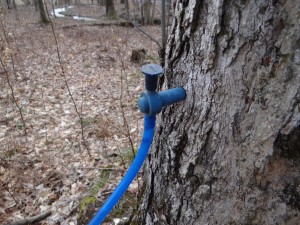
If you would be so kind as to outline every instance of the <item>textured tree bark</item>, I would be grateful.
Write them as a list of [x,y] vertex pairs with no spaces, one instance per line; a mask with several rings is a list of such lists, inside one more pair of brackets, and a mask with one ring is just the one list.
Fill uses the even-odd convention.
[[175,3],[175,18],[172,24],[166,50],[166,73],[164,89],[181,86],[187,90],[187,99],[182,103],[166,108],[159,117],[154,141],[144,169],[145,178],[140,207],[134,220],[136,224],[266,224],[299,224],[300,218],[300,70],[300,4],[293,0],[258,0],[254,1],[246,0],[233,1],[225,0],[182,0]]

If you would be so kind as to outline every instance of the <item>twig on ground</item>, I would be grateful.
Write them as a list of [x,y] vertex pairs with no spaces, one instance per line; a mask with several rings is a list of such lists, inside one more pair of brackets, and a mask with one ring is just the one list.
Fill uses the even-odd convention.
[[79,169],[86,169],[101,170],[106,170],[121,171],[125,171],[125,169],[119,168],[111,168],[97,167],[76,167]]
[[17,200],[14,196],[10,191],[8,187],[9,186],[3,188],[8,192],[15,202],[17,206],[18,205],[19,207],[19,204]]
[[0,157],[0,160],[8,162],[12,162],[23,163],[28,163],[33,162],[29,160],[25,161],[27,160],[22,158],[23,159],[12,159]]
[[50,210],[48,210],[36,216],[25,218],[21,220],[8,224],[6,225],[29,225],[35,223],[33,222],[38,222],[48,217],[52,214],[52,211]]
[[129,27],[133,27],[133,25],[131,21],[120,21],[118,22],[96,22],[90,23],[76,24],[66,25],[61,28],[64,29],[68,29],[80,27],[85,26],[101,26],[99,27],[114,26]]

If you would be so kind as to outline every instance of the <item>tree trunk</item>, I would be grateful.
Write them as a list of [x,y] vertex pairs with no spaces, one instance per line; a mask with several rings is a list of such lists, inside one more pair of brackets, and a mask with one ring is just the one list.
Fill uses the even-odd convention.
[[105,6],[106,4],[106,0],[97,0],[98,4],[102,5],[100,6]]
[[12,0],[6,0],[7,7],[8,9],[12,9],[13,8],[13,4]]
[[142,4],[141,5],[142,24],[146,25],[150,25],[154,22],[150,19],[152,18],[151,15],[151,9],[152,4],[151,0],[144,0]]
[[44,1],[42,0],[38,0],[39,8],[40,15],[40,19],[43,24],[47,24],[51,21],[49,21],[47,13],[45,8]]
[[0,15],[1,17],[4,12],[4,2],[1,0],[0,1]]
[[125,4],[126,16],[129,20],[130,19],[129,8],[129,4],[128,0],[125,0]]
[[114,5],[114,0],[106,0],[106,16],[107,16],[112,19],[115,19],[116,17],[116,13]]
[[39,8],[38,10],[39,6],[38,8],[39,4],[39,0],[34,0],[34,2],[33,0],[36,12],[38,12]]
[[187,98],[184,102],[167,108],[159,115],[155,138],[144,168],[145,179],[140,207],[133,224],[178,224],[182,225],[189,224],[299,224],[300,218],[300,70],[300,4],[293,0],[265,1],[246,1],[210,0],[194,1],[182,0],[176,2],[174,19],[166,48],[165,80],[164,89],[181,86],[187,90]]

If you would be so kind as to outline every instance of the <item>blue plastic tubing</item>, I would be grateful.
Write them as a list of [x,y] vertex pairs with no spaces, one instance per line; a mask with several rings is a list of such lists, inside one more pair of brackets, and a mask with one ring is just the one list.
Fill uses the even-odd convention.
[[154,115],[150,116],[144,115],[144,131],[141,144],[136,155],[135,159],[122,180],[115,190],[97,213],[89,223],[89,225],[100,225],[122,196],[125,192],[130,184],[137,174],[144,161],[146,158],[153,139],[155,124],[156,116]]

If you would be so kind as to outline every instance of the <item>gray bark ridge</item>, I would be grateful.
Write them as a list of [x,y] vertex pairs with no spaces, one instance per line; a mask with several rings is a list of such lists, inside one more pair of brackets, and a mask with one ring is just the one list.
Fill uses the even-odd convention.
[[141,204],[135,220],[136,224],[278,224],[299,224],[300,218],[300,65],[300,31],[299,18],[300,4],[292,0],[267,1],[191,0],[176,1],[175,10],[175,18],[171,27],[166,52],[166,75],[164,89],[180,86],[187,90],[187,101],[165,108],[159,117],[154,141],[144,169],[145,182],[142,193]]

